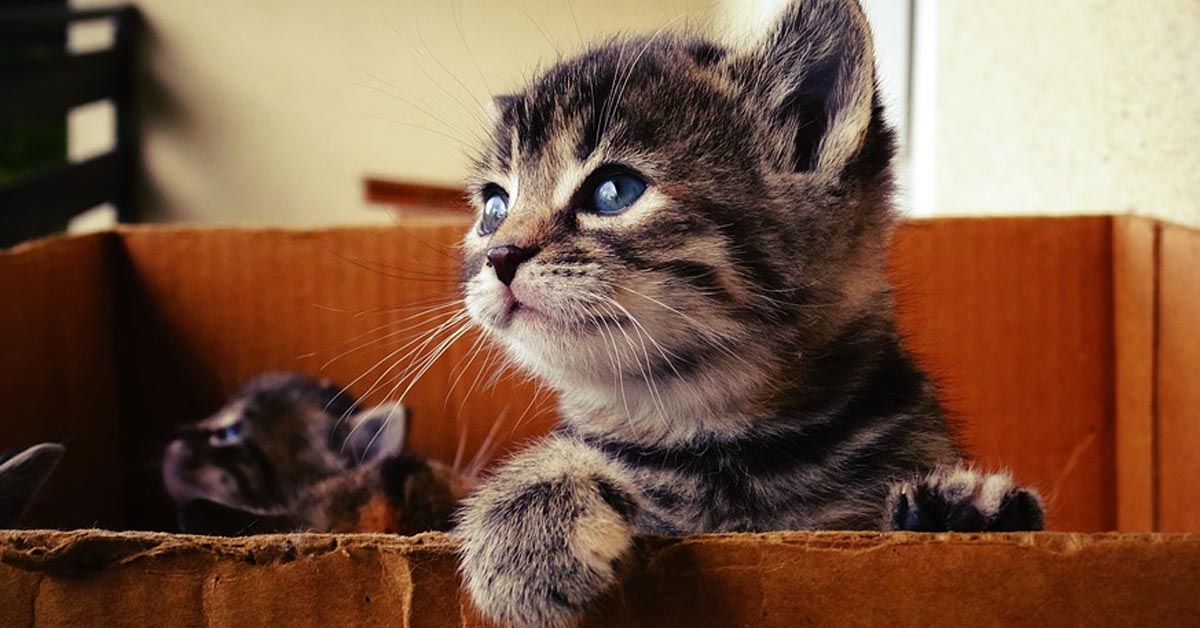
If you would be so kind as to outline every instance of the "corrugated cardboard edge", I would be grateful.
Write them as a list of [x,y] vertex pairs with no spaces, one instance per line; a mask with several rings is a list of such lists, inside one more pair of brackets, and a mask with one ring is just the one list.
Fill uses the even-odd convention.
[[[151,532],[117,532],[102,530],[20,530],[0,532],[0,564],[27,571],[49,574],[80,574],[115,566],[180,557],[208,556],[223,560],[237,560],[264,567],[315,558],[332,553],[363,550],[384,554],[410,555],[431,554],[454,556],[457,545],[450,535],[435,532],[409,536],[381,534],[328,534],[306,533],[260,535],[234,538]],[[681,537],[640,537],[640,550],[652,554],[678,547],[736,546],[755,547],[785,546],[815,551],[864,552],[904,545],[973,547],[996,546],[1028,549],[1051,554],[1071,554],[1113,544],[1188,547],[1200,552],[1200,533],[897,533],[838,531],[712,534]]]
[[[795,532],[641,539],[622,572],[622,586],[588,618],[587,626],[778,626],[887,623],[895,626],[1028,624],[1173,625],[1200,614],[1200,535],[1039,533],[978,535]],[[0,604],[0,621],[6,626],[102,625],[115,627],[136,626],[483,626],[459,590],[453,541],[438,533],[408,538],[373,535],[280,535],[235,539],[140,533],[32,531],[0,533],[0,583],[6,593]]]

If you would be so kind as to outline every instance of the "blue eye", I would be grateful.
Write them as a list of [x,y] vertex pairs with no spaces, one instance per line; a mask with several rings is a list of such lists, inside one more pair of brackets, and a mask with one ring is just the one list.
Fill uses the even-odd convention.
[[488,235],[494,232],[507,217],[508,205],[508,199],[506,194],[494,186],[489,186],[485,191],[485,199],[483,211],[478,230],[480,235]]
[[231,444],[241,439],[244,433],[244,424],[239,421],[211,431],[210,442],[216,446]]
[[633,204],[645,191],[647,184],[640,178],[633,174],[626,172],[622,172],[602,178],[596,185],[591,194],[589,209],[599,214],[606,215],[612,215],[620,213]]

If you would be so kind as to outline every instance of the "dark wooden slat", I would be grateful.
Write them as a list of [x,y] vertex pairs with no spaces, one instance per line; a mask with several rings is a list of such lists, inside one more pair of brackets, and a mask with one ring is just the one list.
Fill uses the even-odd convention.
[[131,19],[138,13],[132,5],[103,8],[74,10],[68,7],[50,4],[45,6],[0,9],[0,34],[33,28],[62,27],[70,23],[102,19]]
[[60,229],[72,217],[84,211],[113,199],[119,194],[121,167],[124,156],[118,149],[103,155],[32,177],[15,185],[0,189],[0,247]]
[[436,185],[407,182],[367,177],[364,181],[364,196],[369,202],[394,205],[409,208],[432,210],[447,210],[457,212],[471,212],[463,189]]
[[112,50],[73,56],[65,56],[51,61],[26,65],[15,71],[0,71],[0,126],[11,126],[24,120],[62,116],[72,107],[115,96],[120,88],[123,77],[120,52]]

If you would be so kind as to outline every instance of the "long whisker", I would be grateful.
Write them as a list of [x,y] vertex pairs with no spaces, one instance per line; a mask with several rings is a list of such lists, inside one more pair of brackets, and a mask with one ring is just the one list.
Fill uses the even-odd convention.
[[[658,408],[660,421],[666,422],[667,413],[653,377],[653,371],[645,345],[639,333],[638,338],[645,361],[638,357],[638,348],[634,343],[633,339],[622,326],[617,326],[617,330],[622,334],[630,348],[635,361],[650,394],[652,402]],[[609,308],[611,315],[616,316],[616,311]],[[608,305],[601,303],[602,307]]]
[[610,344],[612,347],[612,352],[609,359],[613,361],[615,378],[618,385],[622,401],[625,411],[625,417],[627,422],[632,420],[632,415],[629,405],[624,385],[624,377],[623,368],[620,361],[619,352],[616,342],[608,323],[602,316],[596,318],[602,326],[596,329],[602,330],[602,336],[605,342],[606,353]]
[[[421,327],[440,317],[453,316],[457,312],[453,310],[447,312],[440,312],[428,311],[408,317],[399,322],[420,316],[426,317],[416,323],[397,329],[344,350],[332,357],[319,367],[320,372],[326,370],[330,365],[344,357],[373,345],[378,344],[396,336],[404,334],[410,331]],[[454,302],[432,309],[436,310],[459,306],[462,302]],[[373,332],[385,329],[397,323],[393,322],[375,328]]]
[[453,344],[470,330],[470,324],[466,323],[441,342],[421,364],[420,368],[410,377],[408,382],[404,389],[395,400],[401,402],[418,382],[447,351]]
[[[337,396],[343,395],[355,385],[385,363],[396,358],[396,356],[414,344],[421,343],[417,349],[411,350],[405,357],[425,346],[440,332],[452,325],[462,321],[467,316],[467,312],[458,312],[449,319],[441,323],[436,327],[418,335],[412,340],[384,356],[363,373],[348,383]],[[402,360],[395,360],[375,381],[363,396],[364,398],[371,394],[385,377],[400,364]]]
[[659,300],[622,285],[614,284],[616,288],[621,289],[646,300],[663,308],[670,312],[674,313],[693,325],[698,333],[711,344],[735,360],[745,363],[745,358],[734,351],[726,342],[733,340],[715,335],[708,327],[687,314]]

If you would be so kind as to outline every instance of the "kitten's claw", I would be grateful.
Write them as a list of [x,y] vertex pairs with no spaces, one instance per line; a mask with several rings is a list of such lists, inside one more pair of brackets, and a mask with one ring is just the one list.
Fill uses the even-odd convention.
[[931,473],[918,481],[904,481],[893,486],[888,499],[885,528],[893,530],[931,532],[945,531],[968,532],[991,531],[1025,531],[1042,530],[1044,523],[1043,506],[1036,491],[1015,485],[1007,473],[983,474],[971,469],[957,467]]

